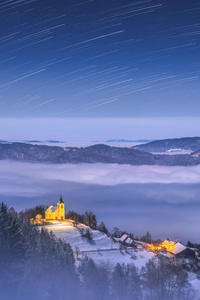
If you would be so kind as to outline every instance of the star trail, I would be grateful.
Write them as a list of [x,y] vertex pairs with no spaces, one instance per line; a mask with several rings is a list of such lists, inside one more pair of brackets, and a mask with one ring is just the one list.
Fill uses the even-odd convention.
[[200,103],[199,99],[200,89],[199,79],[200,73],[200,2],[196,0],[187,1],[155,0],[136,1],[124,0],[90,0],[86,1],[74,0],[9,0],[0,2],[0,116],[6,118],[38,117],[42,118],[101,117],[195,117],[199,116]]

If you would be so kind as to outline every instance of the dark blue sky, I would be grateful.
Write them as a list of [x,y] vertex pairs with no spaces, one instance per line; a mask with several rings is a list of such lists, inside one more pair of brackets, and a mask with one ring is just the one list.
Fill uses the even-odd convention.
[[200,72],[200,2],[196,0],[183,0],[179,1],[163,0],[130,1],[126,0],[75,0],[71,1],[45,0],[11,0],[0,2],[0,100],[1,105],[0,116],[5,118],[42,117],[62,118],[71,117],[99,118],[116,117],[198,117],[200,106],[199,96],[200,92],[199,76]]

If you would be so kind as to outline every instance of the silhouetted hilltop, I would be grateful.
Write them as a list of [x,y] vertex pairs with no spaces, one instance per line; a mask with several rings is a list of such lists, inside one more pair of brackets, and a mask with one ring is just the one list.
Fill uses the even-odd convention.
[[103,144],[99,144],[87,147],[83,147],[79,148],[75,147],[63,147],[40,145],[35,145],[23,143],[5,143],[0,145],[0,159],[3,160],[7,159],[11,160],[28,162],[51,163],[56,163],[60,164],[67,163],[115,163],[119,164],[142,165],[159,165],[174,166],[178,165],[185,166],[200,165],[200,158],[196,155],[191,154],[181,155],[164,155],[154,154],[129,148],[111,147]]

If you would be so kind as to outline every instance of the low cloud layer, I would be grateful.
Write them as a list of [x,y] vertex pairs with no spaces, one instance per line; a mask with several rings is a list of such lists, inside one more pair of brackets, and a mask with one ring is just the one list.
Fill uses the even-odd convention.
[[1,194],[13,194],[13,188],[7,189],[7,183],[9,182],[11,187],[15,187],[15,193],[19,193],[19,195],[23,195],[30,193],[30,186],[32,194],[32,185],[37,185],[34,191],[35,195],[41,194],[45,188],[46,182],[50,183],[51,181],[68,182],[93,185],[114,186],[121,184],[140,184],[157,183],[170,184],[174,183],[187,184],[191,184],[200,183],[200,166],[188,167],[176,167],[154,166],[136,166],[112,164],[65,164],[59,165],[37,164],[26,163],[7,161],[0,161],[0,182]]
[[200,225],[199,209],[200,207],[200,167],[189,167],[185,168],[181,167],[136,166],[109,164],[100,164],[54,165],[34,164],[6,161],[0,161],[0,201],[6,202],[10,208],[12,206],[19,210],[41,204],[49,205],[55,204],[58,199],[60,194],[62,194],[66,204],[66,210],[74,210],[81,213],[91,209],[97,216],[98,221],[104,220],[110,230],[115,226],[133,233],[140,236],[150,231],[155,238],[178,238],[185,242],[190,239],[199,243],[199,233],[198,229]]

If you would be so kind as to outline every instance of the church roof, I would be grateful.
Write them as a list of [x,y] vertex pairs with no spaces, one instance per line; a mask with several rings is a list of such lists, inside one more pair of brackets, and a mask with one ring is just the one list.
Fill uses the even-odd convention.
[[57,210],[57,206],[53,206],[51,209],[53,213],[54,212]]
[[57,210],[57,206],[54,206],[52,205],[45,211],[50,212],[55,212]]

